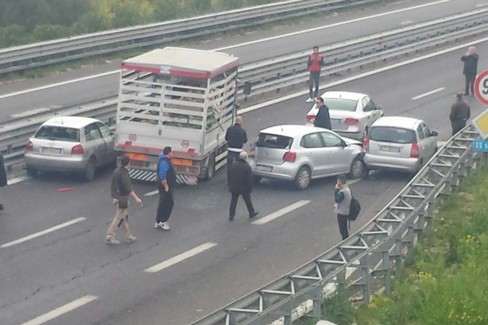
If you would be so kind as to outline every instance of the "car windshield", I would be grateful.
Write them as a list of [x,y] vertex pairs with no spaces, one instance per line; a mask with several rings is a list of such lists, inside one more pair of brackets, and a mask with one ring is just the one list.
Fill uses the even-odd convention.
[[45,139],[62,141],[73,142],[80,142],[80,133],[79,129],[73,128],[54,126],[42,126],[36,133],[34,137],[37,139]]
[[370,131],[368,136],[370,140],[383,142],[400,143],[398,144],[411,143],[417,143],[415,131],[401,128],[387,127],[373,127]]
[[258,147],[274,148],[281,149],[286,149],[290,147],[292,142],[292,138],[289,137],[270,134],[260,133],[257,140],[256,145]]
[[357,104],[356,100],[345,99],[341,98],[324,98],[324,102],[327,107],[331,110],[344,111],[348,111],[352,112],[356,111]]

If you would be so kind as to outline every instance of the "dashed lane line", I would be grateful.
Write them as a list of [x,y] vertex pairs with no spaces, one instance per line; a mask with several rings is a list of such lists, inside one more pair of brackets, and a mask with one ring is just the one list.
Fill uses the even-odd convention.
[[440,87],[440,88],[435,89],[431,91],[421,94],[411,98],[413,100],[417,100],[431,95],[442,91],[446,89],[444,87]]
[[40,325],[50,321],[62,315],[74,310],[95,300],[99,297],[90,295],[87,295],[80,298],[62,306],[47,313],[24,323],[21,325]]
[[22,243],[53,232],[69,226],[86,220],[86,218],[84,217],[80,217],[70,221],[60,224],[44,230],[24,237],[4,244],[0,246],[0,248],[5,248],[20,244]]
[[187,251],[173,257],[146,269],[145,272],[150,273],[155,273],[165,269],[189,258],[199,254],[216,246],[218,243],[208,242],[193,248]]
[[310,203],[312,201],[308,200],[300,200],[290,205],[272,213],[262,218],[256,220],[252,222],[252,224],[259,225],[265,224],[291,212]]

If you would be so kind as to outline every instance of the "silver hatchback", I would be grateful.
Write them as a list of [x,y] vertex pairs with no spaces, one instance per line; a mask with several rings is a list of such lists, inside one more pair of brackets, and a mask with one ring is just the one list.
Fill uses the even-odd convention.
[[389,116],[380,118],[372,125],[368,135],[363,142],[363,147],[365,151],[365,156],[364,161],[369,169],[387,169],[400,170],[410,172],[416,172],[434,155],[437,150],[437,139],[438,133],[431,130],[424,121],[414,118],[394,116]]
[[66,116],[59,116],[51,119],[43,123],[29,140],[26,146],[24,156],[28,175],[35,176],[38,171],[65,171],[78,173],[83,175],[85,179],[89,181],[94,178],[96,168],[103,165],[112,164],[116,164],[116,155],[114,151],[114,137],[108,126],[102,122],[96,119],[84,117]]
[[308,187],[312,179],[344,174],[348,174],[353,178],[363,177],[366,171],[363,161],[363,151],[360,142],[342,137],[332,131],[308,125],[278,125],[261,130],[257,139],[254,157],[249,160],[255,179],[268,178],[294,181],[297,188],[302,190]]

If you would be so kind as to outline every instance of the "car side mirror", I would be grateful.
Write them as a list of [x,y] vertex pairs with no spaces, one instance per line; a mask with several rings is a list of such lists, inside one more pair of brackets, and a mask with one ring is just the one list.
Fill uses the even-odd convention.
[[434,131],[431,131],[430,135],[431,137],[438,136],[438,132]]
[[382,106],[381,105],[377,105],[376,108],[376,110],[382,110]]

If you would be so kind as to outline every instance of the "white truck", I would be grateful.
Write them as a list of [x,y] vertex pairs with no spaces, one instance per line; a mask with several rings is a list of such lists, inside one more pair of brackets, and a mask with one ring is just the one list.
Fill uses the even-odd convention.
[[130,174],[133,179],[154,182],[157,178],[156,172],[159,155],[166,146],[172,147],[173,157],[172,162],[175,167],[178,183],[195,185],[198,179],[211,179],[215,171],[225,165],[227,154],[225,136],[226,131],[234,122],[236,111],[235,101],[237,92],[237,71],[239,62],[238,58],[224,53],[210,51],[170,47],[149,52],[126,60],[122,62],[116,121],[116,134],[115,149],[119,156],[127,155],[131,158],[130,167]]

